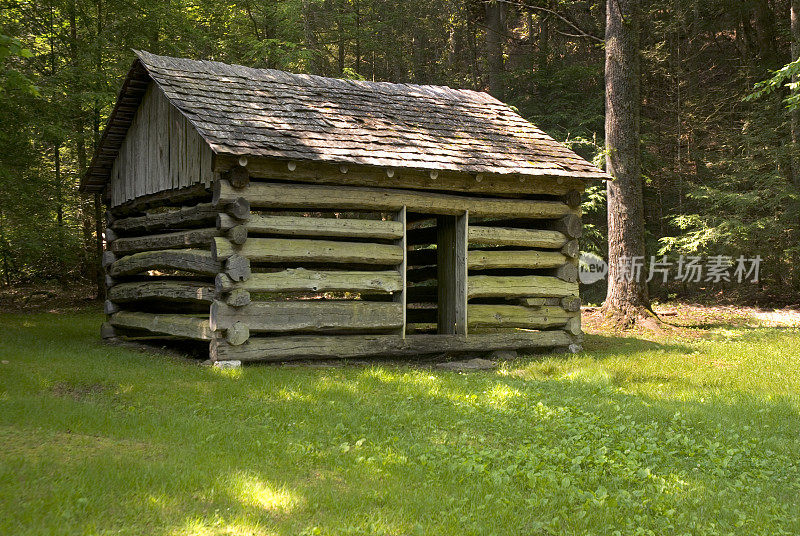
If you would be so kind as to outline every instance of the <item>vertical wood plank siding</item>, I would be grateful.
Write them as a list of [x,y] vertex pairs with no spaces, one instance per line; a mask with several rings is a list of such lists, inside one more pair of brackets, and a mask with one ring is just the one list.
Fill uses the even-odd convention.
[[115,207],[138,197],[167,190],[188,187],[200,182],[210,187],[213,178],[211,149],[181,113],[167,99],[159,87],[151,83],[135,115],[112,168],[111,179],[111,206]]

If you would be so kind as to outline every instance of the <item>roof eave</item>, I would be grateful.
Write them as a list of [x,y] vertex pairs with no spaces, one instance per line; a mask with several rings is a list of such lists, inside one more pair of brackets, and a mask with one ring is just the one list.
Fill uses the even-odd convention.
[[143,97],[150,82],[151,78],[142,62],[137,58],[133,62],[119,92],[113,109],[109,117],[91,161],[79,184],[79,191],[83,193],[95,193],[103,191],[110,177],[111,168]]

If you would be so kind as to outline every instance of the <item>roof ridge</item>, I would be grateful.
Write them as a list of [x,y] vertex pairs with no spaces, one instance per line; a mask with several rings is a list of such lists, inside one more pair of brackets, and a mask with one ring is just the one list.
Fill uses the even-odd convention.
[[[468,95],[473,98],[478,97],[488,103],[506,105],[488,93],[483,91],[464,88],[454,88],[446,85],[403,83],[380,81],[359,80],[331,77],[306,73],[295,73],[277,69],[252,67],[238,64],[227,63],[216,60],[203,60],[184,58],[155,54],[142,50],[132,49],[137,57],[148,67],[154,63],[165,62],[185,63],[209,66],[223,71],[229,68],[242,69],[249,71],[253,74],[267,74],[277,79],[276,81],[294,85],[307,86],[301,82],[310,80],[325,84],[333,83],[345,86],[349,84],[363,89],[378,90],[382,88],[392,88],[404,93],[411,89],[426,93],[433,92],[430,97],[457,99]],[[231,72],[228,76],[237,76],[241,73]],[[166,65],[161,68],[171,68]]]

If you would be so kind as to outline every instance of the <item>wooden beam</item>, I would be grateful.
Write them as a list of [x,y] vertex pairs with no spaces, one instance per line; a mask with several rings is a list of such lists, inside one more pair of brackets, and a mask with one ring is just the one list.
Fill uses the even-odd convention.
[[[387,184],[386,176],[392,178],[391,183],[394,187],[422,190],[442,190],[494,194],[533,194],[566,195],[571,190],[584,191],[587,181],[577,176],[544,176],[482,173],[482,181],[476,181],[474,173],[447,171],[439,171],[437,179],[431,179],[429,171],[406,168],[392,168],[389,176],[389,170],[380,167],[349,165],[349,172],[345,175],[340,173],[338,164],[327,164],[316,162],[296,161],[288,162],[272,158],[263,158],[251,157],[248,161],[248,170],[251,178],[292,181],[321,184],[328,183],[383,187]],[[214,161],[214,171],[223,172],[238,164],[238,156],[218,155]]]
[[129,282],[117,284],[108,290],[108,299],[118,303],[123,303],[142,300],[155,299],[176,302],[188,302],[211,303],[214,297],[214,287],[206,283],[190,281],[175,281],[161,280],[146,282]]
[[249,339],[250,335],[249,326],[242,322],[238,321],[232,324],[226,331],[225,336],[227,342],[232,345],[241,345]]
[[198,274],[214,276],[222,270],[222,264],[214,259],[209,251],[193,249],[183,249],[181,250],[170,250],[150,251],[137,253],[120,258],[111,264],[109,274],[113,276],[131,275],[150,270],[174,270],[185,271]]
[[264,209],[275,208],[296,208],[346,210],[371,210],[398,211],[405,205],[408,211],[445,215],[458,215],[468,211],[476,216],[487,217],[514,217],[532,219],[552,219],[571,214],[573,210],[563,202],[513,199],[467,197],[445,194],[383,188],[306,185],[274,183],[252,183],[243,190],[235,190],[228,181],[220,180],[215,183],[214,196],[215,205],[225,206],[243,196],[249,201],[251,207]]
[[111,251],[120,254],[125,254],[162,249],[177,249],[197,247],[209,248],[213,238],[221,234],[216,228],[207,228],[205,229],[197,229],[160,234],[145,235],[143,236],[117,239],[111,245]]
[[438,259],[438,332],[442,334],[467,335],[467,241],[468,213],[457,216],[440,216],[437,221],[438,235],[437,243]]
[[562,232],[547,230],[540,230],[498,227],[469,226],[469,244],[483,244],[501,246],[516,246],[551,249],[559,249],[567,243],[568,239]]
[[238,254],[233,254],[225,259],[224,264],[224,273],[234,281],[238,281],[239,282],[248,280],[251,277],[252,273],[250,262],[248,258]]
[[[237,307],[245,306],[250,304],[252,300],[250,293],[246,290],[241,288],[235,288],[229,292],[225,299],[225,303],[230,306]],[[218,276],[224,276],[231,280],[227,274],[218,274]]]
[[562,233],[572,239],[580,238],[582,234],[582,224],[580,216],[574,213],[570,213],[559,219],[552,224],[552,229]]
[[581,193],[582,189],[580,190],[571,190],[564,195],[564,200],[570,207],[575,208],[580,207],[581,203]]
[[580,248],[578,240],[573,239],[568,241],[561,249],[561,253],[568,257],[573,258],[577,258],[580,253]]
[[470,304],[468,308],[469,329],[505,327],[510,328],[535,329],[544,329],[565,326],[568,320],[574,317],[577,313],[565,311],[562,307],[545,306],[537,308],[516,305]]
[[246,167],[240,164],[231,168],[225,175],[233,187],[239,189],[246,187],[250,181],[250,176]]
[[581,323],[581,318],[579,314],[568,320],[567,324],[565,325],[564,330],[568,333],[575,336],[579,336],[582,334]]
[[249,201],[245,197],[239,196],[232,199],[225,203],[213,203],[214,206],[224,211],[232,217],[238,220],[247,220],[251,215],[251,206]]
[[201,203],[195,206],[183,207],[162,212],[149,212],[145,215],[120,219],[113,221],[112,228],[119,233],[126,234],[131,234],[165,230],[172,228],[189,228],[209,226],[215,221],[218,211],[209,203]]
[[560,300],[560,304],[566,311],[575,312],[580,311],[581,303],[581,299],[577,296],[565,296]]
[[404,258],[402,249],[398,245],[370,243],[297,239],[261,238],[250,238],[241,246],[237,246],[224,237],[213,238],[212,251],[217,260],[223,260],[237,253],[253,261],[262,262],[310,262],[372,264],[379,265],[398,265]]
[[196,316],[176,314],[157,314],[137,312],[120,311],[110,316],[108,323],[115,327],[146,330],[155,333],[159,333],[197,340],[210,340],[212,332],[209,328],[209,323],[207,319]]
[[412,356],[448,352],[482,352],[505,349],[523,350],[527,349],[565,347],[574,342],[575,338],[562,330],[491,334],[474,334],[467,337],[455,335],[423,334],[409,335],[404,339],[395,335],[345,335],[323,336],[316,335],[273,337],[252,337],[243,345],[233,346],[222,340],[215,340],[211,342],[210,355],[212,360],[271,361],[276,362],[311,359],[358,358],[373,356],[391,357]]
[[578,267],[571,263],[572,262],[568,262],[558,267],[555,271],[555,276],[564,281],[571,283],[576,283],[578,280]]
[[500,276],[474,275],[468,277],[468,298],[499,297],[561,297],[573,295],[578,295],[578,284],[566,282],[552,276]]
[[244,244],[248,237],[248,231],[245,225],[235,225],[227,230],[224,235],[233,243],[237,245],[241,245]]
[[563,265],[568,260],[563,254],[551,251],[538,251],[534,250],[516,251],[470,250],[468,254],[468,268],[474,270],[515,268],[524,269],[536,269],[555,268]]
[[225,274],[218,275],[216,279],[216,287],[219,292],[226,292],[239,287],[252,293],[333,292],[337,291],[379,293],[387,294],[397,292],[402,289],[402,280],[397,271],[320,271],[297,268],[269,273],[253,273],[249,279],[240,283],[235,283]]
[[406,326],[407,320],[406,316],[407,300],[407,277],[408,253],[406,233],[407,225],[407,211],[405,206],[396,214],[394,223],[398,223],[401,228],[401,235],[395,243],[400,247],[403,254],[403,260],[398,266],[398,274],[401,280],[401,290],[393,294],[393,301],[401,307],[402,315],[402,324],[398,330],[401,337],[405,338],[406,334]]
[[[267,234],[273,234],[293,236],[310,236],[356,238],[369,238],[395,240],[402,238],[404,231],[399,222],[367,219],[324,218],[293,216],[254,215],[243,224],[250,235]],[[217,220],[217,227],[222,230],[228,230],[239,224],[236,220],[227,214],[220,214]]]
[[141,212],[151,208],[190,201],[205,202],[211,197],[211,193],[206,189],[205,184],[199,183],[177,190],[174,189],[141,196],[110,209],[115,218],[120,218]]
[[300,300],[296,301],[281,301],[253,302],[247,306],[235,308],[219,301],[214,301],[211,306],[210,325],[213,330],[225,330],[238,321],[247,325],[251,332],[330,331],[386,331],[401,328],[403,323],[403,309],[400,304],[391,302],[368,302],[357,300],[341,301]]

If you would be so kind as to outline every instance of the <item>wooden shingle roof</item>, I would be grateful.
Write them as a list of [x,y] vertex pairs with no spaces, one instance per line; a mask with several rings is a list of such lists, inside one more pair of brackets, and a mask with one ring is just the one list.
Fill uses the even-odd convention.
[[196,129],[217,155],[252,156],[415,169],[608,179],[607,175],[534,126],[506,105],[486,93],[435,86],[345,80],[224,64],[217,62],[173,58],[137,51],[138,58],[128,75],[97,152],[81,186],[86,191],[99,191],[107,181],[113,161],[148,81],[153,80]]

